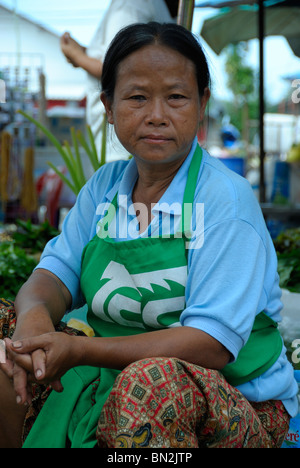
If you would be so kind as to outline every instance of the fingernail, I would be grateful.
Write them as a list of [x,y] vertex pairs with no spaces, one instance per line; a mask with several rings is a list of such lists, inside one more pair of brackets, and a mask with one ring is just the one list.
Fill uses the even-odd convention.
[[36,377],[39,378],[43,375],[42,369],[41,371],[39,368],[36,372]]
[[20,341],[15,341],[17,342],[13,342],[12,345],[14,348],[21,348],[22,346],[22,342]]
[[18,395],[16,398],[16,400],[17,404],[21,404],[22,398]]

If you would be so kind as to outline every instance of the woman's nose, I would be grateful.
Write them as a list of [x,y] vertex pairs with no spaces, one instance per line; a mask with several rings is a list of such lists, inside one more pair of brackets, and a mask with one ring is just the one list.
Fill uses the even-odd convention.
[[154,100],[149,102],[148,107],[148,112],[146,118],[146,123],[149,125],[159,126],[168,124],[168,118],[164,103],[160,99],[156,99]]

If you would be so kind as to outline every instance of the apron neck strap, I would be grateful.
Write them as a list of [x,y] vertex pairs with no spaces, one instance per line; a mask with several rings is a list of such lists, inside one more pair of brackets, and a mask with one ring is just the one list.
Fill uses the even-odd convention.
[[202,148],[197,144],[197,146],[192,160],[189,169],[183,200],[182,213],[182,233],[186,239],[190,239],[191,225],[193,205],[199,172],[201,165],[203,154]]
[[[188,173],[186,185],[183,198],[182,213],[182,232],[184,237],[189,240],[190,239],[191,225],[193,205],[198,176],[201,165],[203,154],[202,148],[197,144],[197,146],[190,165]],[[113,218],[116,212],[118,205],[118,191],[112,201],[112,204],[115,208],[107,220],[107,224],[109,225]]]

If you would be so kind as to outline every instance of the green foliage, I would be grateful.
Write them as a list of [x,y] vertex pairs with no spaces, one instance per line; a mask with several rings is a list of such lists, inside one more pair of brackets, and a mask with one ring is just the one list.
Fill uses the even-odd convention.
[[17,220],[16,222],[18,230],[12,234],[12,238],[17,246],[24,249],[28,250],[32,253],[38,252],[42,252],[47,242],[51,239],[59,235],[59,231],[55,227],[51,226],[48,220],[41,224],[37,225],[32,224],[30,220],[26,221],[21,220]]
[[228,46],[226,53],[226,71],[228,75],[228,86],[232,91],[236,99],[239,99],[243,101],[248,100],[255,90],[255,74],[253,69],[249,66],[245,64],[246,50],[245,43],[241,43]]
[[0,297],[4,297],[13,301],[19,290],[29,277],[39,261],[40,254],[49,240],[58,235],[59,231],[51,226],[48,221],[36,226],[29,221],[16,220],[17,231],[12,233],[8,233],[0,243]]
[[230,44],[226,49],[226,61],[225,66],[227,74],[227,84],[233,95],[233,99],[231,103],[228,103],[227,110],[229,116],[232,124],[236,126],[241,133],[243,140],[248,142],[252,139],[253,135],[250,135],[249,119],[257,120],[259,112],[258,98],[256,72],[246,63],[247,49],[247,45],[243,42],[236,44]]
[[279,235],[274,241],[275,248],[277,252],[278,260],[278,271],[280,278],[280,286],[293,292],[300,293],[300,228],[287,230]]
[[279,254],[284,253],[289,253],[294,251],[295,250],[299,250],[300,252],[300,228],[294,228],[285,231],[278,235],[278,236],[274,241],[275,248],[276,250]]
[[0,296],[10,300],[14,300],[17,293],[22,285],[28,278],[37,264],[37,259],[29,255],[21,248],[13,243],[8,241],[0,243]]

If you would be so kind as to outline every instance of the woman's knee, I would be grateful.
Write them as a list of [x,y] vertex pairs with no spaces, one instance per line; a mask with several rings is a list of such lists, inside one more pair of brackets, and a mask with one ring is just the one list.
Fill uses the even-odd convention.
[[148,358],[136,361],[127,366],[121,373],[120,376],[124,378],[125,376],[132,377],[135,379],[142,375],[146,374],[154,383],[159,381],[165,374],[176,370],[179,366],[178,364],[179,360],[175,358],[163,357],[155,357],[153,358]]

